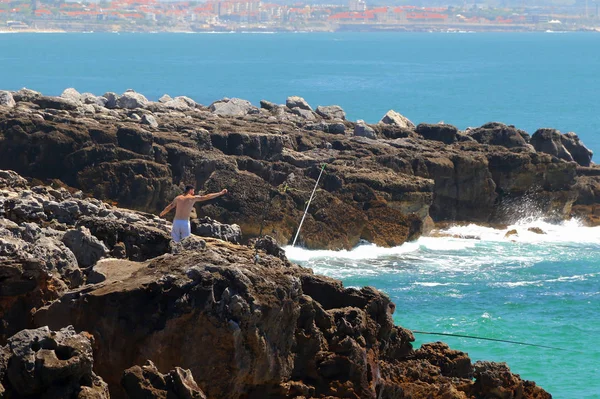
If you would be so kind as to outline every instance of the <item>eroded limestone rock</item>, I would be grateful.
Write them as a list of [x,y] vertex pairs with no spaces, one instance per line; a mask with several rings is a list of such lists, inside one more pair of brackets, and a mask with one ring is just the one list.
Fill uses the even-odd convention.
[[36,397],[44,399],[55,399],[64,398],[81,399],[86,398],[109,399],[109,395],[106,383],[92,372],[93,363],[92,346],[88,335],[76,333],[72,326],[55,331],[51,331],[47,326],[32,330],[23,330],[9,338],[7,345],[0,349],[1,355],[5,360],[5,365],[0,364],[0,380],[8,397]]

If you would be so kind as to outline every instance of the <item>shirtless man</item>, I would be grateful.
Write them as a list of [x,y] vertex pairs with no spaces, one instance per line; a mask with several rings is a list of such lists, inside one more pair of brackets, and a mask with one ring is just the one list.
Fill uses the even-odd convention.
[[174,241],[178,243],[183,239],[191,235],[190,216],[192,210],[196,202],[211,200],[227,193],[227,189],[223,189],[221,192],[204,195],[194,195],[195,188],[190,185],[186,185],[184,194],[178,196],[159,214],[162,217],[175,207],[176,213],[173,222],[171,235]]

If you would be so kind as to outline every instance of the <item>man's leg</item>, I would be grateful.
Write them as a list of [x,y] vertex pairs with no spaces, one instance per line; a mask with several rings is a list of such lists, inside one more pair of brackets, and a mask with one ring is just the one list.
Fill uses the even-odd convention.
[[191,225],[189,220],[186,221],[188,222],[182,221],[185,222],[181,224],[181,229],[180,234],[181,238],[180,239],[182,240],[191,235]]
[[182,237],[182,232],[181,225],[179,220],[174,220],[173,222],[171,234],[172,238],[174,242],[178,243],[181,241]]

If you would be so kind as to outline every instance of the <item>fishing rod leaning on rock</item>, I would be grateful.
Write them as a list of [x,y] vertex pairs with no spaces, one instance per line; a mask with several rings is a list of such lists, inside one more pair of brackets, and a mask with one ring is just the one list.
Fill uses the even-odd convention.
[[306,207],[305,211],[302,218],[295,236],[292,245],[292,247],[294,247],[301,230],[301,228],[306,216],[311,202],[313,198],[319,183],[322,174],[325,168],[325,163],[323,163],[317,180]]

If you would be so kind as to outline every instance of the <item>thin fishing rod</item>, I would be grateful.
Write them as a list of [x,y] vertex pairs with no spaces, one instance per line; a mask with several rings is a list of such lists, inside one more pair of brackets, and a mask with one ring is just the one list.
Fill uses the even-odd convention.
[[473,336],[458,334],[447,333],[433,332],[428,332],[416,330],[411,330],[411,332],[418,334],[436,335],[443,336],[447,336],[464,338],[484,340],[491,341],[509,343],[537,347],[556,350],[576,352],[580,352],[580,351],[549,346],[522,342],[516,341],[499,339],[483,337]]
[[315,193],[320,179],[323,172],[325,168],[325,164],[322,164],[321,170],[313,190],[310,197],[303,216],[300,223],[296,234],[291,247],[295,246],[296,241],[299,235],[302,225],[304,221],[309,208],[311,202]]

